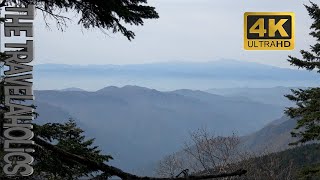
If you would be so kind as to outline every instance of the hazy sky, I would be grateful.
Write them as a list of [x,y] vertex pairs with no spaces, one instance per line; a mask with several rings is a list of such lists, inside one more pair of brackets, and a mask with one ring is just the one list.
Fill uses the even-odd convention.
[[[180,61],[212,61],[223,58],[264,63],[284,67],[290,66],[286,61],[288,54],[292,55],[299,56],[299,49],[307,49],[314,41],[308,34],[311,21],[303,4],[309,1],[275,0],[172,0],[149,0],[149,4],[155,6],[160,15],[160,19],[146,21],[145,25],[141,27],[133,28],[136,34],[136,38],[131,42],[121,35],[109,33],[108,35],[103,34],[100,30],[85,30],[77,25],[77,17],[65,32],[61,32],[57,30],[54,23],[52,23],[51,30],[46,28],[42,18],[41,13],[38,13],[35,25],[35,43],[36,63],[93,64],[126,64]],[[288,11],[296,13],[296,49],[293,51],[260,51],[256,52],[243,50],[243,13],[250,11]],[[313,0],[318,4],[320,0]]]

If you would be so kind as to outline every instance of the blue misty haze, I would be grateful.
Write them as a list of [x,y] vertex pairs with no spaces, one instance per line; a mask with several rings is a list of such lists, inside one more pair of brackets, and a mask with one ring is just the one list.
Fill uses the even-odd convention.
[[85,90],[94,91],[107,86],[116,86],[135,85],[158,89],[160,90],[191,89],[205,90],[213,88],[259,87],[272,87],[279,86],[296,87],[301,86],[305,87],[310,86],[315,86],[320,83],[317,73],[308,71],[277,67],[263,64],[232,60],[225,60],[198,63],[192,62],[173,62],[159,63],[141,64],[119,65],[76,65],[54,64],[46,64],[36,65],[34,70],[35,82],[34,86],[38,89],[63,89],[73,87],[80,88]]
[[210,132],[214,132],[220,135],[228,135],[235,131],[240,135],[248,134],[258,130],[275,119],[283,116],[283,111],[284,107],[278,104],[267,104],[241,97],[229,97],[217,95],[201,91],[184,90],[180,90],[165,92],[138,86],[126,86],[121,88],[113,86],[109,86],[93,92],[75,90],[59,91],[48,90],[44,91],[35,91],[37,111],[40,115],[36,122],[40,124],[47,122],[61,122],[66,121],[69,117],[73,117],[86,131],[89,137],[95,137],[99,146],[105,154],[111,154],[115,159],[110,163],[116,166],[132,172],[144,167],[148,164],[156,162],[164,156],[172,152],[180,150],[183,146],[183,142],[188,139],[190,132],[202,127],[207,127]]

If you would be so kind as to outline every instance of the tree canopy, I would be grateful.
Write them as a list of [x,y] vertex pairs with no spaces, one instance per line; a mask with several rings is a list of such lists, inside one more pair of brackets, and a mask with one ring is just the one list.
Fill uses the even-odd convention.
[[[287,108],[286,113],[288,115],[292,118],[297,118],[298,120],[297,126],[292,134],[294,137],[298,137],[300,139],[293,144],[305,143],[311,141],[315,141],[320,140],[320,88],[316,88],[300,89],[296,90],[292,90],[293,94],[287,95],[285,96],[290,100],[296,102],[296,107]],[[291,65],[311,71],[315,70],[320,74],[320,10],[318,5],[312,2],[310,6],[306,5],[305,6],[313,22],[310,28],[312,30],[310,35],[316,39],[316,45],[310,45],[311,51],[301,50],[302,59],[290,56],[288,60],[291,64]]]
[[143,25],[145,19],[155,19],[160,18],[154,7],[147,5],[147,0],[2,0],[1,6],[9,5],[14,6],[25,6],[31,4],[35,5],[36,9],[41,10],[44,14],[52,17],[57,21],[58,28],[62,29],[67,26],[66,20],[70,20],[70,18],[65,16],[61,16],[61,12],[74,12],[80,16],[78,23],[87,29],[94,28],[98,28],[102,30],[110,30],[114,33],[119,32],[121,33],[130,40],[135,37],[135,33],[124,26],[127,25],[137,25],[135,26]]
[[[295,129],[291,134],[299,140],[290,144],[293,145],[302,144],[310,142],[319,142],[320,138],[320,90],[319,86],[314,88],[292,90],[292,94],[285,96],[290,100],[296,102],[296,107],[290,107],[286,109],[285,113],[291,117],[297,119],[297,125]],[[320,73],[320,9],[318,5],[310,1],[311,5],[305,5],[306,8],[313,22],[310,28],[311,30],[310,35],[316,39],[316,44],[310,46],[310,51],[302,50],[300,52],[302,56],[302,59],[290,56],[288,60],[291,64],[291,65],[311,71],[315,71]],[[320,175],[320,164],[315,164],[305,168],[301,172],[301,179],[319,179]]]
[[[78,125],[71,118],[69,121],[63,124],[55,123],[51,123],[40,126],[36,126],[35,129],[36,134],[44,140],[54,143],[55,146],[68,152],[71,152],[76,155],[79,155],[97,162],[100,163],[107,162],[113,157],[106,155],[102,155],[100,149],[99,151],[98,146],[93,146],[94,139],[87,139],[83,134],[84,131],[80,128],[76,126]],[[93,176],[92,172],[93,173],[98,170],[88,168],[85,164],[81,164],[70,160],[63,159],[56,154],[51,151],[44,148],[37,148],[37,152],[34,154],[37,162],[34,168],[36,171],[35,175],[39,176],[46,176],[47,179],[54,177],[57,179],[77,179],[84,176]],[[45,175],[41,173],[45,171]]]

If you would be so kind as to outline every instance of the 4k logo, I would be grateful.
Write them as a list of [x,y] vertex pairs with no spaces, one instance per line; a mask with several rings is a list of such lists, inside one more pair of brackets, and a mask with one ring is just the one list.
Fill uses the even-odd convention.
[[247,50],[293,50],[295,45],[294,36],[294,24],[295,20],[294,13],[288,12],[246,12],[244,15],[244,48]]

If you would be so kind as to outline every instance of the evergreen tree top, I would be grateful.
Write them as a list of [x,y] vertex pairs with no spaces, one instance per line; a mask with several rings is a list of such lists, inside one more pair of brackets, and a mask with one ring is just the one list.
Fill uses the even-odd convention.
[[[298,118],[296,129],[292,132],[292,137],[297,137],[300,139],[292,145],[303,143],[311,142],[320,140],[320,113],[319,109],[320,105],[320,88],[310,88],[306,89],[292,90],[292,95],[285,95],[288,99],[296,103],[296,107],[290,107],[286,109],[285,113],[292,118]],[[300,51],[303,59],[300,59],[295,57],[289,56],[289,61],[292,65],[309,70],[310,71],[315,70],[320,74],[320,9],[318,5],[310,1],[311,5],[310,6],[306,5],[305,6],[313,22],[310,28],[311,30],[310,35],[316,39],[316,44],[310,46],[311,51],[307,51],[303,50]]]
[[35,5],[36,9],[41,10],[44,14],[52,17],[56,20],[58,28],[62,30],[67,26],[66,21],[71,19],[61,15],[61,12],[76,12],[80,17],[77,23],[81,25],[87,29],[94,28],[98,28],[102,30],[111,30],[112,33],[120,32],[121,33],[130,40],[134,38],[135,36],[134,32],[128,29],[124,26],[125,24],[138,26],[143,25],[145,19],[154,19],[159,18],[159,14],[155,11],[155,7],[147,6],[147,0],[3,0],[0,6],[4,6],[8,5],[13,6],[25,6],[31,4]]
[[315,45],[311,45],[310,47],[311,51],[302,50],[300,51],[303,58],[303,60],[300,59],[295,57],[289,56],[289,60],[288,60],[291,64],[300,68],[304,68],[310,71],[315,70],[320,73],[320,10],[318,5],[310,1],[311,5],[310,6],[306,5],[305,6],[313,22],[310,28],[311,30],[310,35],[315,38],[316,38],[317,41]]

